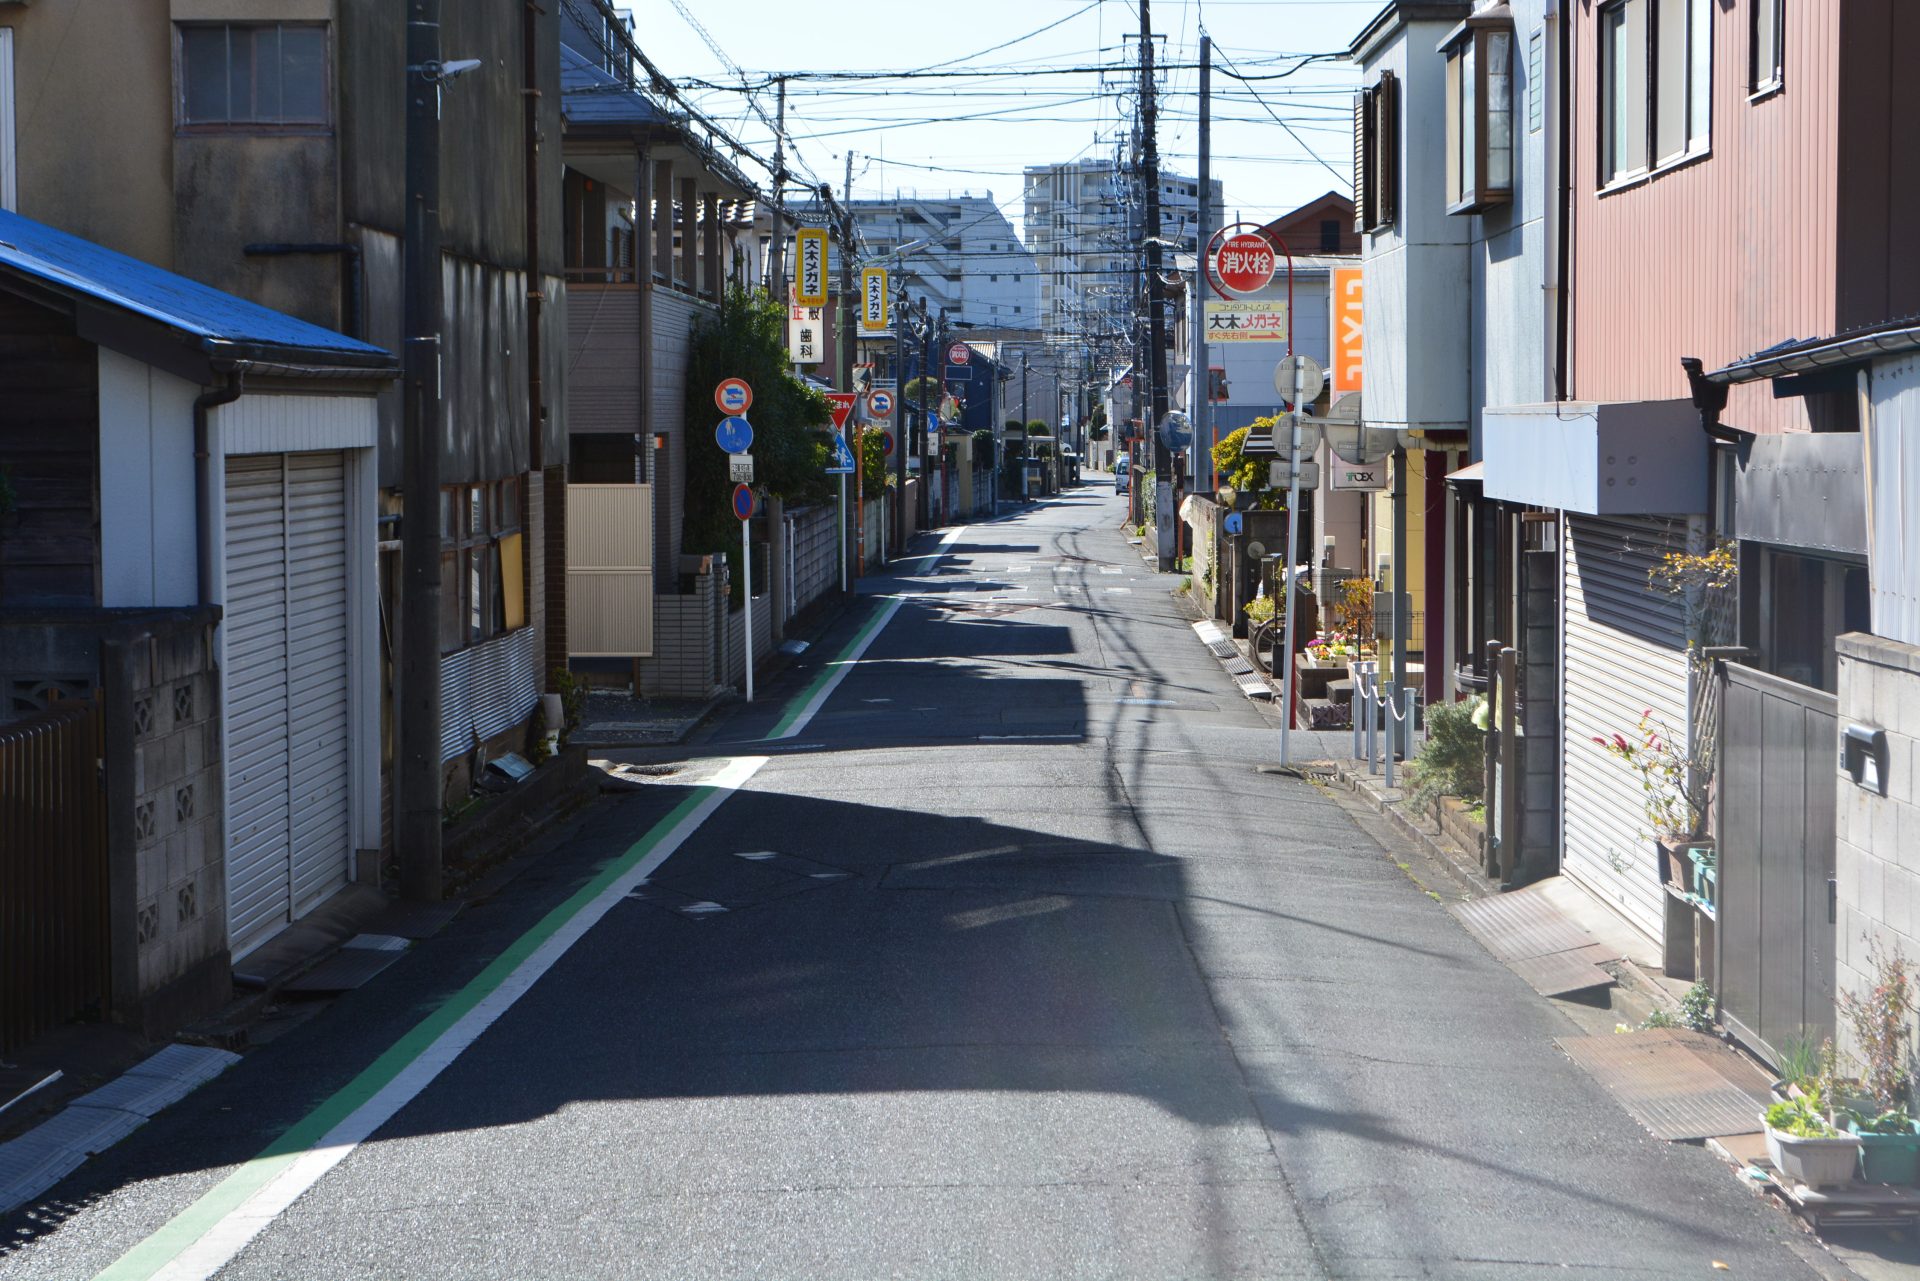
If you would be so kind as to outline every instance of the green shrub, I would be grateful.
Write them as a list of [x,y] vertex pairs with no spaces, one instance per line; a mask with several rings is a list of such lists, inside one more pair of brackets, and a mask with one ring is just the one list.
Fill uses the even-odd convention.
[[1408,769],[1413,798],[1419,806],[1428,806],[1440,795],[1450,795],[1477,802],[1483,795],[1485,732],[1474,724],[1475,704],[1483,700],[1435,704],[1426,708],[1427,739]]

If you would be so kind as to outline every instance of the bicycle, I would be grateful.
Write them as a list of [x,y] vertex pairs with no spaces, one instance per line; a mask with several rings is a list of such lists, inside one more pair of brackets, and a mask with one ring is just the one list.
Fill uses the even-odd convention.
[[1265,675],[1274,674],[1274,657],[1284,640],[1284,617],[1277,617],[1254,625],[1249,633],[1249,646],[1252,661],[1257,669]]

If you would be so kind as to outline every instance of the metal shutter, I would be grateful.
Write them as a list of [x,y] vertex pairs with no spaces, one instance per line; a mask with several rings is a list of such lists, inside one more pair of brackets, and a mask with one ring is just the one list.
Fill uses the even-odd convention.
[[287,455],[288,664],[292,755],[290,761],[290,841],[294,917],[306,914],[346,882],[350,855],[347,546],[344,458],[331,453]]
[[289,811],[289,776],[285,505],[282,457],[229,457],[226,466],[226,596],[224,618],[226,681],[227,818],[227,869],[230,948],[237,956],[290,919],[291,895],[286,852]]
[[1579,881],[1655,940],[1664,934],[1664,909],[1658,869],[1637,775],[1591,740],[1617,733],[1632,734],[1643,711],[1650,709],[1683,746],[1688,732],[1684,612],[1678,599],[1649,587],[1648,573],[1666,552],[1686,550],[1685,520],[1609,519],[1569,515],[1566,559],[1563,771],[1564,873]]
[[225,644],[227,679],[228,870],[230,947],[236,957],[262,942],[288,921],[310,910],[345,882],[350,853],[348,739],[349,735],[345,467],[341,453],[239,456],[227,459]]

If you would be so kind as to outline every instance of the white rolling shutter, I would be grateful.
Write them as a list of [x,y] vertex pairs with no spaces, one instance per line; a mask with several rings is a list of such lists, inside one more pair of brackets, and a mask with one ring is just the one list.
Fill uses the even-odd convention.
[[322,901],[346,881],[350,850],[346,470],[341,453],[241,456],[227,459],[226,608],[229,917],[231,950],[240,956]]
[[1564,871],[1614,907],[1650,938],[1663,937],[1664,909],[1656,859],[1637,775],[1592,740],[1620,733],[1632,736],[1643,712],[1649,709],[1683,747],[1688,731],[1684,612],[1680,600],[1649,586],[1648,573],[1667,552],[1686,550],[1685,520],[1611,519],[1569,515],[1566,559],[1563,770]]
[[291,755],[290,759],[292,910],[296,918],[311,910],[346,882],[350,858],[347,549],[345,467],[342,454],[287,455],[288,654]]
[[226,596],[224,618],[227,797],[227,865],[230,948],[237,957],[289,920],[292,900],[286,853],[289,812],[289,769],[285,494],[281,456],[229,457],[226,466]]

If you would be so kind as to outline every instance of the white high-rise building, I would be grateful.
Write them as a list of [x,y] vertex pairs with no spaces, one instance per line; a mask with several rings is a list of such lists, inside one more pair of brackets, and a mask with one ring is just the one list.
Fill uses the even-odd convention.
[[[1039,306],[1049,336],[1088,338],[1124,336],[1127,317],[1133,314],[1144,222],[1144,205],[1137,170],[1107,158],[1027,167],[1024,221],[1025,239],[1041,273]],[[1161,237],[1178,242],[1188,252],[1196,251],[1198,180],[1163,170],[1160,179]],[[1215,179],[1211,185],[1216,221],[1223,202],[1223,186]]]
[[[990,330],[1040,329],[1039,280],[1035,259],[989,194],[932,198],[858,199],[848,202],[860,244],[860,263],[888,267],[896,293],[902,282],[911,296],[927,298],[930,309],[945,310],[948,320]],[[826,225],[822,211],[807,205],[788,208],[787,236],[796,225]],[[770,214],[762,209],[755,222],[763,237],[770,229]],[[829,247],[829,279],[837,281],[837,247]]]

